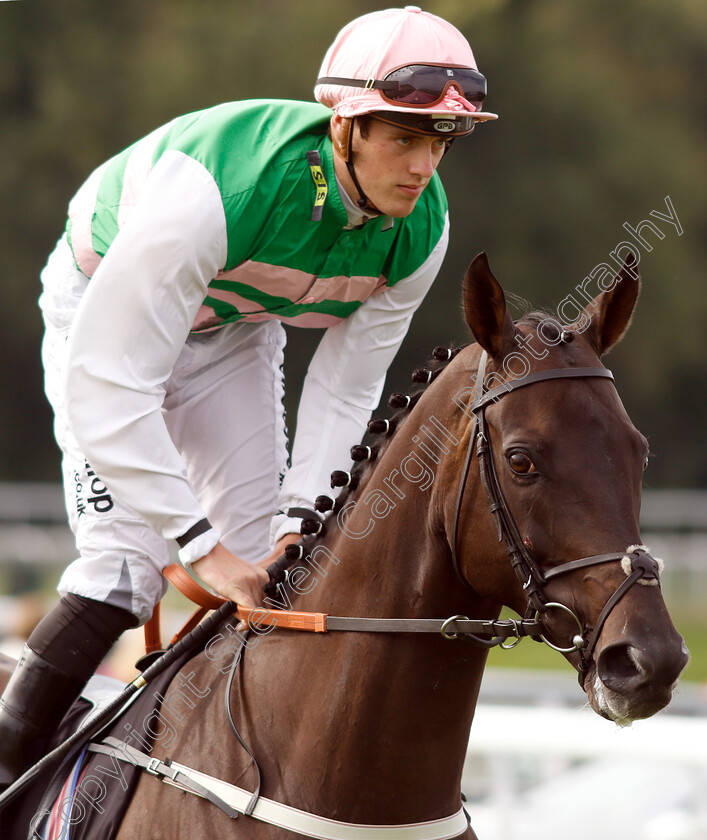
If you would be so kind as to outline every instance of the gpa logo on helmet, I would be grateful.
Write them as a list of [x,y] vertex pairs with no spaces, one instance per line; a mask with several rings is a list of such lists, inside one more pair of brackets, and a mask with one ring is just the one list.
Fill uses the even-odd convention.
[[455,121],[446,119],[447,120],[437,120],[433,122],[433,126],[436,131],[444,133],[448,133],[454,131],[457,127]]

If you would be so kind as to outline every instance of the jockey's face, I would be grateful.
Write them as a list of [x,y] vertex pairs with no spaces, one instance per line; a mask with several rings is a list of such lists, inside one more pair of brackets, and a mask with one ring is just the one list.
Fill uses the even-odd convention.
[[[373,119],[369,121],[366,137],[362,136],[356,119],[353,130],[353,159],[356,175],[362,188],[369,200],[382,214],[397,217],[405,217],[411,213],[419,197],[432,177],[445,151],[446,142],[443,138],[419,135]],[[335,143],[334,150],[335,169],[338,179],[354,202],[360,197],[344,161],[337,152]],[[335,115],[332,121],[332,133],[340,130],[340,119]]]

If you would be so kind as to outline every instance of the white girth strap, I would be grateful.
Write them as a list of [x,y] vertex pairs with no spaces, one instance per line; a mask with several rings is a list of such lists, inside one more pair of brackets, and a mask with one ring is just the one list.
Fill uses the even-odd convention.
[[[445,818],[419,823],[399,825],[381,826],[347,823],[315,815],[274,801],[261,796],[257,802],[251,816],[262,821],[306,836],[323,840],[450,840],[464,834],[468,827],[468,821],[462,808],[456,813]],[[173,761],[170,766],[184,774],[215,794],[243,814],[251,798],[251,793],[243,789],[182,765]],[[165,778],[165,783],[176,784]]]
[[[249,815],[264,822],[319,840],[451,840],[465,833],[469,826],[463,807],[450,817],[418,823],[381,826],[349,823],[318,816],[260,796]],[[152,757],[112,737],[106,737],[101,744],[91,743],[88,747],[89,751],[107,754],[145,769],[163,781],[185,791],[208,799],[232,817],[246,814],[252,798],[249,791],[175,762]]]

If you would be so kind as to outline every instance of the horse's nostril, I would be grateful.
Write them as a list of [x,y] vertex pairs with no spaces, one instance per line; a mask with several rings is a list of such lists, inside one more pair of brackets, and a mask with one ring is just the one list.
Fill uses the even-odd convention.
[[651,675],[639,660],[639,651],[629,645],[623,644],[609,645],[601,651],[597,661],[597,673],[603,684],[609,688],[623,694],[627,689],[635,688],[649,680]]

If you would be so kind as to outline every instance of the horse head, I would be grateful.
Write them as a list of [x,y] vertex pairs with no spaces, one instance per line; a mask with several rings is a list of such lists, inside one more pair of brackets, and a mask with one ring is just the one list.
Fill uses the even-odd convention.
[[[661,562],[652,558],[640,539],[639,524],[642,474],[648,463],[648,443],[630,421],[601,357],[620,341],[629,326],[641,284],[631,255],[608,289],[589,302],[578,321],[568,328],[546,313],[531,313],[513,323],[502,290],[482,253],[470,264],[464,282],[464,309],[467,322],[476,339],[474,387],[463,389],[455,400],[475,420],[479,466],[467,463],[466,487],[455,514],[446,513],[450,543],[456,549],[458,570],[476,593],[543,621],[544,639],[563,653],[576,669],[594,711],[621,724],[652,715],[666,705],[688,657],[684,642],[673,626],[658,584]],[[495,559],[479,557],[479,546],[492,546]],[[468,518],[485,507],[483,522]],[[489,505],[479,502],[487,494]]]

